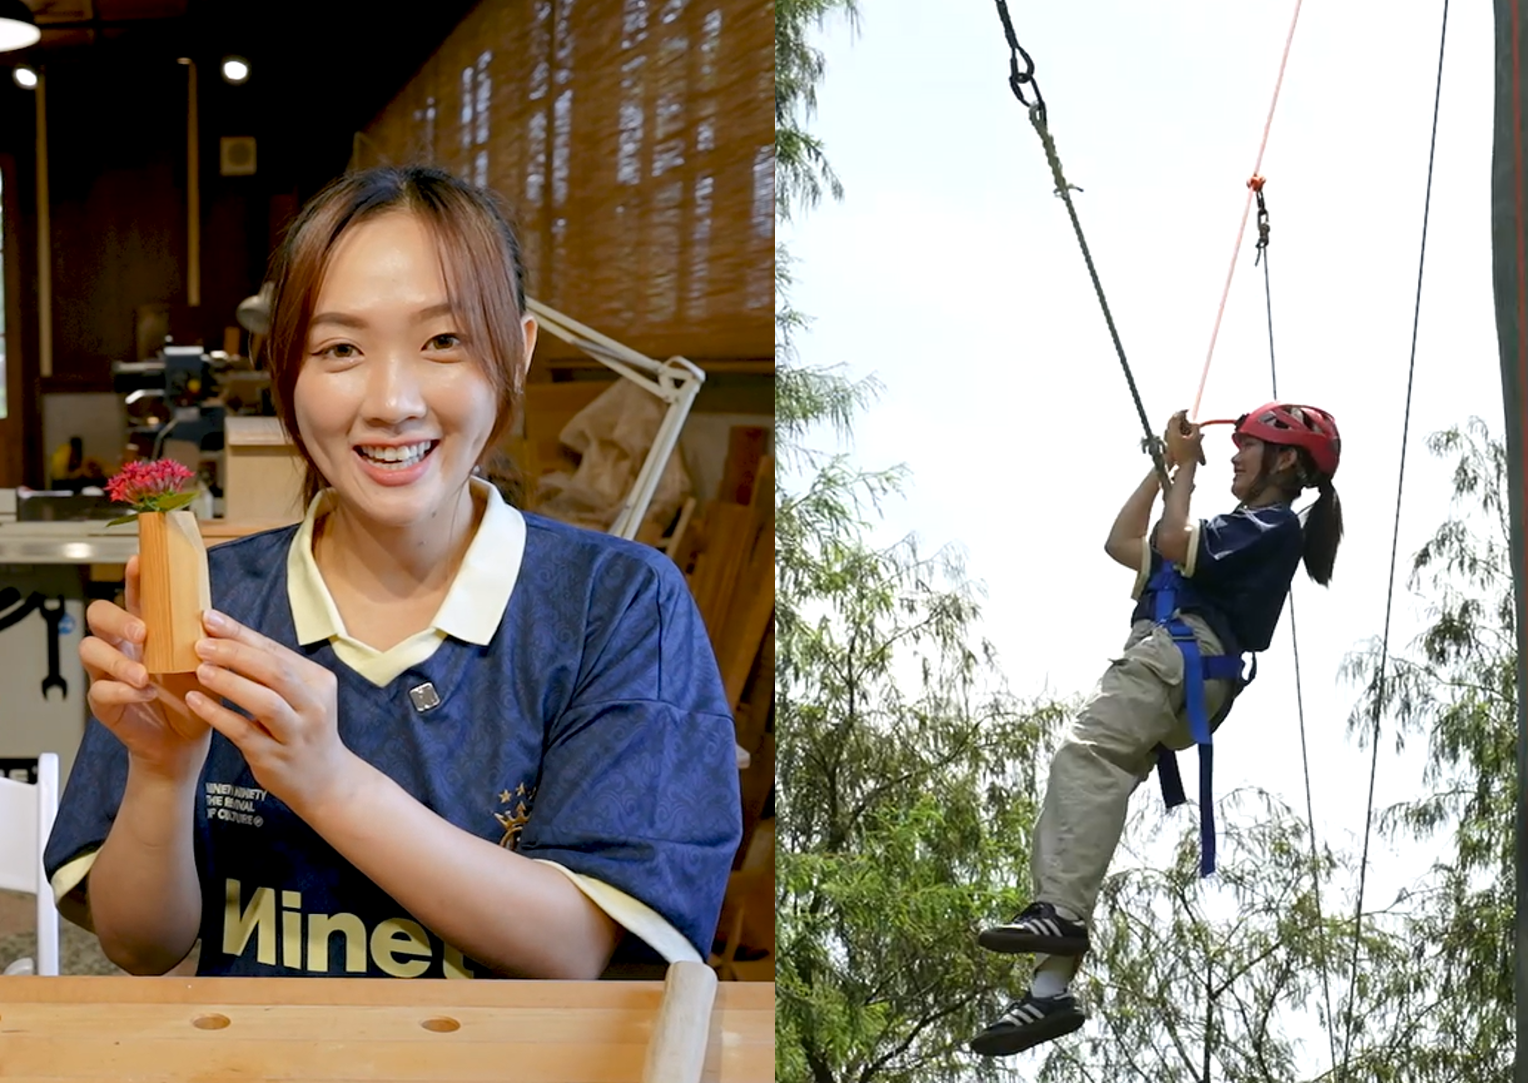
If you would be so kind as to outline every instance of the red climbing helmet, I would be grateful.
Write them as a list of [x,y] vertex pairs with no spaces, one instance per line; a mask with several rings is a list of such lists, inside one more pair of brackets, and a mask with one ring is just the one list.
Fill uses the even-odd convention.
[[1326,412],[1313,407],[1272,401],[1238,418],[1233,438],[1245,435],[1271,444],[1304,448],[1310,455],[1317,470],[1328,479],[1334,476],[1340,462],[1341,438],[1334,418]]

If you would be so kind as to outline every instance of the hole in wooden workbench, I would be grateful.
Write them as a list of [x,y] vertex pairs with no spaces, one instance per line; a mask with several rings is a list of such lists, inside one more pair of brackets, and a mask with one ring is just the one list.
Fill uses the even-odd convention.
[[226,1016],[216,1013],[210,1013],[193,1019],[193,1025],[199,1029],[208,1030],[214,1030],[226,1028],[230,1025],[230,1021]]
[[457,1020],[446,1017],[433,1017],[423,1021],[421,1025],[426,1029],[434,1032],[443,1033],[455,1031],[460,1028],[460,1024]]

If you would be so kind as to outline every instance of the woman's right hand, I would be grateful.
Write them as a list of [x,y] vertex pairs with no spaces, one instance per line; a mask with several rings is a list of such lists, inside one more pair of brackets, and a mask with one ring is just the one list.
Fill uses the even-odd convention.
[[1205,458],[1202,446],[1202,432],[1197,425],[1187,420],[1188,410],[1179,410],[1172,415],[1163,434],[1164,458],[1168,468],[1173,469],[1190,460],[1194,460],[1200,465],[1205,465]]
[[139,584],[138,558],[134,555],[126,566],[126,610],[104,599],[91,603],[85,616],[91,633],[81,644],[80,656],[89,680],[87,699],[92,714],[120,739],[134,761],[158,774],[180,780],[199,771],[208,741],[209,726],[184,705],[185,692],[198,687],[194,674],[166,674],[153,681],[142,663],[142,645],[147,631],[138,606]]

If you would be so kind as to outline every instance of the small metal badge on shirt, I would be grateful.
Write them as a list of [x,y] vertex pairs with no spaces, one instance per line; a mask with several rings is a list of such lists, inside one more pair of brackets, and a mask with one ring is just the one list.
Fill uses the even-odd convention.
[[433,684],[428,681],[409,690],[408,695],[416,711],[422,714],[430,711],[439,706],[442,701]]

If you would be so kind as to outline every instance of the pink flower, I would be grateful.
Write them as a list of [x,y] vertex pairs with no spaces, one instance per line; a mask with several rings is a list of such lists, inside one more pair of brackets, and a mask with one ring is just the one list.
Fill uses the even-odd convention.
[[194,472],[175,460],[130,461],[107,485],[107,493],[113,501],[132,505],[135,511],[165,511],[188,503],[190,499],[173,499],[192,496],[182,492],[182,484],[194,478]]

